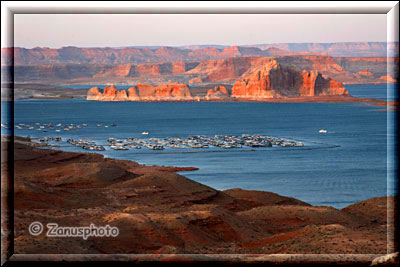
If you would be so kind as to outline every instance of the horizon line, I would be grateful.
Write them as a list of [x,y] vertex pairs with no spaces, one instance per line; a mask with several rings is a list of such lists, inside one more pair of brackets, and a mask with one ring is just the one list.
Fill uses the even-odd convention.
[[277,42],[267,43],[245,44],[230,44],[232,45],[226,44],[196,44],[174,45],[136,45],[114,46],[86,46],[66,45],[59,47],[38,46],[32,47],[17,46],[11,47],[1,47],[4,48],[15,48],[32,49],[41,48],[56,49],[60,49],[68,47],[85,48],[110,48],[114,49],[131,48],[138,48],[159,47],[163,47],[182,48],[188,46],[210,46],[239,47],[252,47],[262,45],[288,44],[319,44],[352,43],[378,43],[395,44],[400,42],[398,41],[389,41],[391,42],[385,41],[343,41],[341,42]]

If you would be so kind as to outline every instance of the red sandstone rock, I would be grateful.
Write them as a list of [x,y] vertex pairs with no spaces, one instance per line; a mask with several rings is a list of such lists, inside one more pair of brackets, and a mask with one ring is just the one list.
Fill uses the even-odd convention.
[[118,90],[116,96],[113,100],[114,101],[126,101],[128,100],[128,96],[125,90]]
[[136,86],[139,97],[143,99],[150,98],[154,96],[156,88],[153,85],[149,84],[137,84]]
[[189,89],[186,84],[180,84],[176,83],[174,84],[170,84],[157,86],[154,97],[159,100],[171,100],[169,99],[178,100],[191,100],[193,99]]
[[103,95],[103,99],[101,100],[106,101],[113,101],[116,96],[116,95],[117,90],[114,85],[109,85],[111,86],[106,86],[104,89]]
[[383,80],[387,82],[388,83],[396,83],[396,79],[394,79],[391,75],[387,74],[389,75],[379,77],[380,80]]
[[129,97],[126,90],[117,90],[114,85],[108,86],[105,87],[103,96],[99,91],[92,88],[88,93],[88,100],[113,101],[137,101],[141,100],[154,101],[175,100],[173,101],[194,100],[187,85],[176,83],[172,84],[168,84],[160,85],[156,87],[152,85],[148,84],[138,84],[128,89]]
[[303,71],[302,73],[303,83],[299,90],[299,94],[303,96],[314,96],[315,94],[315,82],[319,72],[313,71],[308,72],[304,70]]
[[[344,88],[343,84],[342,83],[330,78],[324,78],[320,74],[321,83],[316,83],[317,90],[316,95],[349,95],[348,90]],[[323,84],[320,86],[318,85]]]
[[141,99],[140,98],[137,92],[136,87],[132,86],[134,87],[130,87],[128,90],[128,95],[129,93],[128,100],[132,101],[136,101]]
[[344,95],[348,94],[347,90],[343,87],[343,84],[332,79],[323,77],[321,74],[314,70],[309,72],[305,71],[301,72],[293,68],[278,64],[275,59],[270,59],[266,64],[254,70],[255,71],[243,79],[235,83],[232,89],[232,97],[256,99],[301,96],[334,95]]
[[[282,196],[269,192],[234,189],[219,191],[176,174],[181,168],[141,165],[135,162],[105,158],[101,154],[58,151],[34,148],[27,145],[27,140],[16,138],[14,142],[14,166],[13,170],[14,200],[15,252],[21,254],[60,254],[65,253],[102,254],[153,254],[156,260],[173,260],[174,255],[162,256],[154,253],[207,254],[247,255],[264,254],[315,254],[344,253],[383,254],[387,252],[387,235],[395,230],[388,218],[388,211],[394,212],[395,197],[380,197],[353,204],[341,210],[324,206],[312,206],[299,200]],[[53,222],[63,226],[88,226],[93,223],[98,226],[110,225],[119,229],[118,237],[91,237],[83,242],[81,238],[58,238],[54,244],[48,237],[30,235],[28,229],[32,221]],[[2,177],[8,177],[8,161],[2,160],[1,164]],[[9,141],[2,141],[2,147],[10,147]]]
[[206,100],[220,99],[224,99],[229,98],[229,93],[227,89],[223,86],[217,86],[213,89],[209,89],[205,97]]
[[86,100],[100,100],[102,99],[102,95],[101,92],[100,92],[98,87],[93,87],[91,88],[90,88],[87,94],[87,96]]
[[232,89],[232,97],[243,98],[271,98],[281,96],[271,87],[270,72],[273,70],[278,70],[279,66],[277,62],[272,59],[260,68],[247,77],[240,81],[235,83]]

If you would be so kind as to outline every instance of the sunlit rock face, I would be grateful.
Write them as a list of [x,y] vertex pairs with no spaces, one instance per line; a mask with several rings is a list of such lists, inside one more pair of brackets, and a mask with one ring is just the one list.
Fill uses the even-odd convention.
[[255,69],[252,73],[235,83],[232,89],[232,97],[239,98],[250,98],[255,99],[302,96],[335,95],[344,95],[348,94],[342,83],[336,81],[330,78],[326,78],[316,70],[306,71],[307,70],[300,71],[294,68],[277,63],[275,59],[271,59],[261,67]]
[[207,100],[224,99],[228,99],[230,97],[229,94],[228,90],[223,86],[217,86],[213,89],[210,89],[208,90],[206,95],[205,98]]
[[87,98],[85,99],[90,100],[94,100],[98,101],[102,99],[102,95],[103,96],[101,92],[100,92],[98,87],[94,87],[90,88],[87,94]]
[[140,98],[138,94],[137,89],[135,86],[128,88],[128,100],[131,101],[136,101],[140,100]]
[[396,83],[396,79],[394,79],[391,75],[387,74],[389,75],[379,77],[379,79],[387,82],[388,83]]
[[193,98],[187,85],[183,84],[179,84],[177,83],[175,84],[169,84],[157,86],[155,92],[154,97],[158,100],[192,100]]
[[156,86],[149,84],[138,84],[129,88],[128,91],[124,90],[119,90],[113,85],[105,86],[103,94],[102,94],[97,87],[92,88],[88,91],[87,96],[87,100],[108,101],[175,101],[179,101],[194,100],[190,92],[189,87],[185,84],[174,83],[172,84],[167,84]]
[[125,90],[118,90],[116,94],[116,97],[112,100],[115,101],[126,101],[128,100],[128,96]]

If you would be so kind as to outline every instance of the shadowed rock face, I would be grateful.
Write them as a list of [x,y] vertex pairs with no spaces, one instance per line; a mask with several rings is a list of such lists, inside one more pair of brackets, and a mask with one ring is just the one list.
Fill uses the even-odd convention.
[[128,96],[125,90],[118,90],[116,94],[116,96],[114,100],[115,101],[126,101],[128,100]]
[[230,97],[229,94],[228,90],[223,86],[217,86],[213,89],[209,89],[205,97],[206,100],[221,99],[227,99]]
[[241,80],[235,83],[232,89],[232,97],[241,98],[252,98],[256,99],[288,97],[295,96],[309,96],[332,95],[347,95],[348,93],[343,84],[330,78],[326,78],[316,71],[314,70],[309,71],[304,70],[301,72],[296,69],[284,65],[280,65],[275,59],[270,59],[266,64],[256,69],[252,73]]
[[103,96],[102,100],[105,101],[112,101],[114,100],[116,96],[117,90],[114,85],[109,85],[111,86],[106,86],[104,89]]

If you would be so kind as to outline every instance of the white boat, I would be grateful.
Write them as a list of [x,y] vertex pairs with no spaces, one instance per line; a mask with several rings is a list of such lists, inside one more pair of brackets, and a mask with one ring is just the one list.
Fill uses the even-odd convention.
[[148,132],[144,132],[146,131],[142,132],[142,135],[148,135],[150,133]]
[[324,129],[322,129],[318,131],[320,132],[318,133],[327,133],[328,131]]

